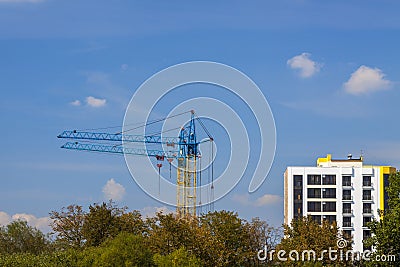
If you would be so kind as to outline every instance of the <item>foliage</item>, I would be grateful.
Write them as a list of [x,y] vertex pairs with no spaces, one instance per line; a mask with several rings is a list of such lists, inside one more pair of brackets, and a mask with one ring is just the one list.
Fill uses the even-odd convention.
[[130,266],[153,266],[152,257],[153,255],[145,244],[144,237],[141,236],[123,232],[113,239],[110,239],[105,242],[99,247],[91,248],[84,251],[83,256],[78,263],[79,266],[119,266]]
[[201,266],[200,262],[194,255],[190,255],[187,250],[183,247],[179,248],[181,249],[176,250],[171,253],[167,255],[163,256],[159,254],[155,254],[153,258],[154,260],[155,265],[159,267],[194,267]]
[[84,220],[86,214],[83,210],[82,206],[76,205],[70,205],[66,208],[62,208],[61,212],[55,211],[50,212],[50,217],[52,220],[51,226],[54,232],[57,234],[56,239],[61,246],[67,246],[75,248],[79,248],[83,246],[84,242],[82,231]]
[[38,254],[48,249],[49,245],[49,242],[43,233],[39,230],[28,225],[26,221],[18,220],[11,223],[6,226],[0,228],[0,253],[27,253]]
[[[376,255],[396,255],[396,262],[385,262],[385,266],[398,266],[400,262],[400,222],[400,172],[397,172],[389,176],[389,185],[386,189],[389,198],[388,201],[388,209],[380,212],[381,217],[379,221],[376,219],[372,222],[369,225],[372,235],[373,236],[366,241],[366,246],[373,246],[376,250],[370,259],[374,259]],[[376,266],[380,263],[372,261],[371,265]]]
[[[51,215],[54,240],[50,242],[40,231],[28,227],[25,221],[19,224],[36,234],[42,242],[43,246],[35,245],[31,246],[32,242],[25,245],[24,249],[17,249],[7,243],[8,228],[15,229],[13,225],[1,228],[0,235],[0,246],[1,250],[9,249],[11,254],[0,254],[0,266],[150,266],[253,266],[261,264],[257,259],[257,252],[266,244],[272,249],[280,238],[280,231],[270,226],[257,218],[249,222],[240,218],[237,213],[225,211],[213,212],[196,217],[182,219],[173,214],[166,214],[158,213],[154,217],[143,219],[138,211],[128,212],[126,208],[117,207],[113,202],[105,203],[97,204],[92,204],[86,212],[80,205],[71,205],[58,211],[51,211]],[[23,236],[24,231],[20,230],[20,235]]]
[[[322,251],[331,249],[334,250],[338,250],[337,242],[340,238],[344,238],[339,232],[336,224],[330,224],[326,221],[323,221],[322,226],[316,222],[310,217],[303,217],[293,220],[290,225],[284,225],[284,237],[279,245],[277,246],[276,251],[283,250],[287,253],[284,257],[288,259],[286,264],[292,266],[304,266],[305,262],[302,262],[302,251],[312,250],[315,251],[316,257],[317,259],[322,255]],[[323,253],[323,260],[319,262],[324,266],[335,264],[329,258],[329,253]],[[292,261],[288,255],[293,249],[299,253],[299,261]],[[351,240],[347,240],[348,247],[343,249],[344,253],[350,248]],[[308,264],[316,264],[315,259]],[[308,262],[308,254],[305,254],[305,258]],[[311,256],[309,260],[312,260]],[[293,255],[294,257],[298,255]]]

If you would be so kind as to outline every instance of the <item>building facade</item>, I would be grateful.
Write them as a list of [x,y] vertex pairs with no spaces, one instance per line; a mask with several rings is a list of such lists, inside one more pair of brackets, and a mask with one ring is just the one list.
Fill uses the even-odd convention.
[[284,220],[285,224],[289,224],[293,219],[304,216],[310,216],[316,221],[320,223],[324,220],[331,222],[336,221],[338,227],[347,235],[352,236],[353,240],[353,251],[364,251],[363,240],[370,236],[371,233],[366,224],[374,218],[379,218],[378,210],[384,210],[387,203],[387,194],[384,188],[388,186],[388,179],[390,174],[396,171],[395,167],[387,166],[380,166],[364,165],[362,157],[355,159],[350,155],[345,160],[338,160],[332,159],[329,153],[326,158],[318,158],[316,167],[288,167],[285,172],[284,177]]

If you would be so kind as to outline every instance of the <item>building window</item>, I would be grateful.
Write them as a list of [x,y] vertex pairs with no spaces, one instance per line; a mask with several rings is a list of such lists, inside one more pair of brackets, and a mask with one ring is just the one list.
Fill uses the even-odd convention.
[[370,221],[371,223],[372,217],[368,216],[364,216],[366,217],[363,217],[363,227],[368,227],[367,225]]
[[363,250],[371,250],[371,246],[368,246],[364,245],[364,244],[367,238],[368,239],[370,236],[371,238],[371,231],[369,230],[363,230]]
[[351,186],[351,176],[342,176],[342,186]]
[[307,190],[307,194],[308,198],[321,198],[321,189],[319,188],[308,188]]
[[363,203],[363,213],[369,214],[372,213],[371,204],[372,203]]
[[319,215],[311,215],[311,219],[315,221],[316,223],[321,224],[321,216]]
[[363,200],[372,200],[371,191],[372,190],[363,190]]
[[308,212],[321,212],[321,202],[315,202],[311,201],[307,203],[308,208]]
[[308,185],[321,185],[321,175],[307,175]]
[[386,190],[389,185],[389,174],[385,174],[383,175],[384,181],[384,209],[388,209],[389,208],[388,206],[388,202],[389,196],[387,190]]
[[363,230],[363,239],[367,239],[367,238],[371,237],[371,230]]
[[331,224],[335,222],[336,222],[336,216],[334,215],[327,215],[323,216],[324,220]]
[[344,230],[343,232],[344,236],[346,239],[350,239],[352,235],[352,231],[350,230]]
[[301,175],[294,175],[294,187],[302,187],[303,183],[302,185],[303,176]]
[[351,200],[351,190],[343,190],[343,200]]
[[336,212],[336,202],[323,202],[323,212]]
[[343,227],[352,227],[351,222],[351,217],[343,217]]
[[363,186],[371,187],[369,186],[373,185],[371,183],[371,176],[363,176]]
[[322,179],[323,183],[323,185],[336,185],[336,175],[323,175]]
[[303,216],[302,205],[302,203],[294,203],[294,218],[299,218]]
[[302,194],[303,190],[301,189],[294,189],[294,200],[302,200]]
[[329,188],[321,190],[323,191],[323,198],[336,198],[336,189],[334,188]]
[[343,214],[351,214],[351,204],[349,203],[343,203]]

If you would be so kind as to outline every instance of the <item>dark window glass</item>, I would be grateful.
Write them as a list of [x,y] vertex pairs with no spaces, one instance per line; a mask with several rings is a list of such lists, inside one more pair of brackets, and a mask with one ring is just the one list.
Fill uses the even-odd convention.
[[301,189],[294,189],[294,200],[302,200],[302,194],[303,190]]
[[298,218],[303,216],[302,205],[302,203],[294,203],[294,218]]
[[372,203],[363,203],[363,213],[372,213],[371,204]]
[[321,175],[307,175],[308,186],[309,185],[321,185]]
[[388,201],[389,197],[388,193],[386,189],[389,185],[389,174],[385,174],[383,175],[384,177],[384,209],[388,209],[389,208],[388,205]]
[[351,204],[349,203],[343,203],[343,213],[346,214],[350,214],[351,212]]
[[321,216],[319,215],[313,215],[311,216],[312,220],[313,220],[319,224],[321,224]]
[[351,217],[343,217],[343,227],[351,227]]
[[343,200],[351,200],[351,190],[343,190]]
[[323,198],[336,198],[336,189],[334,188],[329,188],[321,190],[323,191]]
[[350,230],[344,230],[343,233],[345,238],[351,238],[352,234],[352,231]]
[[297,187],[302,187],[303,183],[302,185],[302,177],[303,179],[302,175],[294,175],[294,186]]
[[365,239],[371,237],[371,230],[364,230],[363,233],[363,239]]
[[371,218],[372,217],[367,216],[363,217],[363,226],[366,227],[367,227],[367,225],[370,221],[371,223]]
[[342,186],[351,186],[351,176],[342,176]]
[[363,186],[371,186],[371,176],[363,176]]
[[308,198],[321,198],[321,189],[317,188],[310,188],[308,189],[307,190],[307,194]]
[[325,202],[321,205],[323,206],[323,211],[326,212],[335,212],[336,210],[336,202]]
[[311,201],[307,203],[308,207],[308,212],[321,212],[321,202],[313,202]]
[[328,221],[331,225],[333,223],[336,222],[336,216],[334,215],[327,215],[322,217],[324,217],[324,220]]
[[322,179],[323,181],[323,185],[335,185],[336,183],[336,175],[324,175]]
[[372,198],[371,194],[371,190],[363,190],[363,200],[371,200]]

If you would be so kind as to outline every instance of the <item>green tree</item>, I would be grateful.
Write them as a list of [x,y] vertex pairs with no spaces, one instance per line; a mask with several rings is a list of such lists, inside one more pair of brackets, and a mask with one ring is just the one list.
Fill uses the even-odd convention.
[[18,220],[0,228],[0,253],[26,253],[39,254],[48,250],[49,248],[49,242],[45,235],[39,230],[35,228],[28,225],[26,221]]
[[[337,243],[339,239],[344,238],[342,234],[338,230],[336,223],[330,225],[327,221],[323,221],[322,226],[316,222],[310,217],[303,217],[293,220],[290,225],[284,225],[284,237],[279,245],[277,247],[275,251],[284,250],[286,255],[282,256],[288,260],[286,263],[280,262],[281,266],[285,264],[292,266],[304,266],[305,262],[302,262],[302,251],[312,250],[315,251],[315,258],[310,256],[310,260],[307,264],[335,265],[336,261],[330,261],[328,253],[324,253],[321,261],[317,262],[316,259],[321,257],[323,249],[324,250],[328,251],[330,247],[333,250],[338,250]],[[293,261],[289,258],[289,254],[293,249],[299,253],[299,261]],[[343,248],[344,253],[351,248],[351,243],[349,239],[346,248]],[[305,260],[308,260],[308,254],[305,254]],[[341,261],[341,265],[345,265],[345,263]],[[297,257],[294,253],[292,256]]]
[[155,254],[153,258],[154,260],[155,265],[159,267],[194,267],[201,266],[200,262],[195,256],[190,254],[184,247],[179,248],[181,249],[176,250],[169,254],[164,256],[159,254]]
[[67,208],[63,207],[60,212],[56,211],[52,211],[49,216],[52,220],[51,226],[53,230],[56,237],[57,242],[61,244],[63,247],[67,246],[69,247],[78,248],[82,247],[84,243],[84,239],[82,231],[84,221],[86,214],[83,210],[82,206],[76,205],[69,205]]
[[[375,247],[375,251],[371,258],[374,259],[376,255],[395,255],[396,259],[394,262],[385,262],[385,266],[399,266],[400,260],[400,219],[400,171],[389,175],[389,185],[386,189],[388,196],[388,209],[379,212],[381,216],[380,220],[376,219],[369,224],[371,230],[372,236],[366,240],[366,245]],[[374,261],[370,263],[375,266],[380,263]]]
[[109,203],[106,203],[90,205],[88,214],[86,214],[82,228],[82,234],[86,241],[85,245],[90,246],[98,246],[107,239],[110,238],[115,237],[120,231],[121,226],[119,218],[124,212],[127,208],[121,208],[117,207],[114,203],[110,201]]
[[78,262],[77,266],[87,266],[118,267],[149,266],[153,266],[153,255],[147,246],[144,237],[124,232],[114,238],[106,241],[98,247],[93,247],[86,249],[83,253],[83,257]]
[[212,240],[213,244],[211,245],[217,245],[219,251],[213,250],[211,251],[218,256],[217,262],[214,262],[215,266],[241,266],[246,264],[251,257],[256,255],[252,253],[257,253],[258,249],[256,251],[252,251],[248,241],[251,239],[250,233],[246,225],[246,221],[240,219],[237,213],[226,211],[216,211],[203,215],[200,219],[201,224],[207,231],[210,235],[216,238]]

